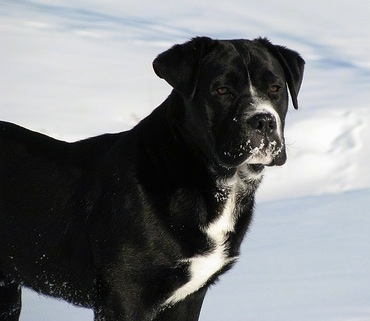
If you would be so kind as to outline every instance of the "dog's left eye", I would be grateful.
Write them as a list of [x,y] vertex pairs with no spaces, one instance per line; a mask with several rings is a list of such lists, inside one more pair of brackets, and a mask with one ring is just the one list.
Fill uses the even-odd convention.
[[221,87],[216,89],[217,94],[222,95],[226,95],[231,93],[229,89],[226,87]]
[[282,88],[278,85],[271,85],[270,87],[269,85],[269,90],[271,93],[275,93],[280,92],[278,91]]

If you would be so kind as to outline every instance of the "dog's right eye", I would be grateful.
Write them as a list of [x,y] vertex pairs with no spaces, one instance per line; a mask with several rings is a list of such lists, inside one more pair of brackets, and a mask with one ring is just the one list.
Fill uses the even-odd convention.
[[221,87],[216,89],[217,94],[222,95],[226,95],[231,93],[229,89],[226,87]]
[[272,93],[278,93],[281,88],[281,86],[277,85],[272,85],[269,87],[269,91]]

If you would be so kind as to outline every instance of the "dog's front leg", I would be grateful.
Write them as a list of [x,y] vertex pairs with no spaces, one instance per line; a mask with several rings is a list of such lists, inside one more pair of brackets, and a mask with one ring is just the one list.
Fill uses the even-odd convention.
[[11,278],[0,272],[0,321],[18,321],[20,316],[21,308],[21,289],[20,285]]
[[179,302],[171,307],[167,308],[160,313],[153,321],[198,321],[202,305],[207,290],[206,286],[186,298],[183,301]]
[[120,282],[111,283],[101,282],[98,286],[98,294],[97,299],[94,305],[94,321],[151,321],[154,317],[154,310],[152,305],[144,303],[143,297],[138,288],[127,282],[124,286],[120,286]]
[[133,306],[129,306],[123,307],[117,300],[116,304],[111,304],[108,306],[104,304],[94,310],[94,321],[152,321],[154,317],[154,314],[149,312],[145,307]]

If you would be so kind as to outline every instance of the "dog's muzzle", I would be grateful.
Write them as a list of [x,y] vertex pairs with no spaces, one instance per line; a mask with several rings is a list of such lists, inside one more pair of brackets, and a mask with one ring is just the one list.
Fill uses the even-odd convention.
[[277,165],[277,166],[285,164],[286,158],[285,145],[284,143],[281,126],[275,116],[269,113],[260,113],[251,117],[247,120],[247,124],[250,129],[250,137],[247,149],[249,149],[249,156],[246,161],[248,164],[259,164],[271,166]]
[[237,131],[241,131],[234,136],[231,145],[224,147],[223,156],[225,163],[236,166],[245,163],[253,165],[278,166],[283,165],[286,160],[286,154],[284,140],[280,121],[276,118],[277,116],[267,112],[261,112],[250,116],[243,121],[244,126]]

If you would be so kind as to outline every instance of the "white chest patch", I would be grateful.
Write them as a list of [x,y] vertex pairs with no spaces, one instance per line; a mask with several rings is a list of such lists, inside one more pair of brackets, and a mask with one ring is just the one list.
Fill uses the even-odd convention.
[[195,292],[208,282],[207,281],[229,263],[235,261],[237,257],[230,258],[228,255],[228,250],[227,237],[229,232],[233,232],[235,227],[236,219],[234,212],[237,192],[236,187],[235,183],[230,189],[222,214],[213,222],[203,229],[205,234],[213,245],[212,251],[181,261],[189,263],[189,268],[190,280],[185,284],[179,288],[164,302],[163,306],[172,305],[184,299],[189,295]]

